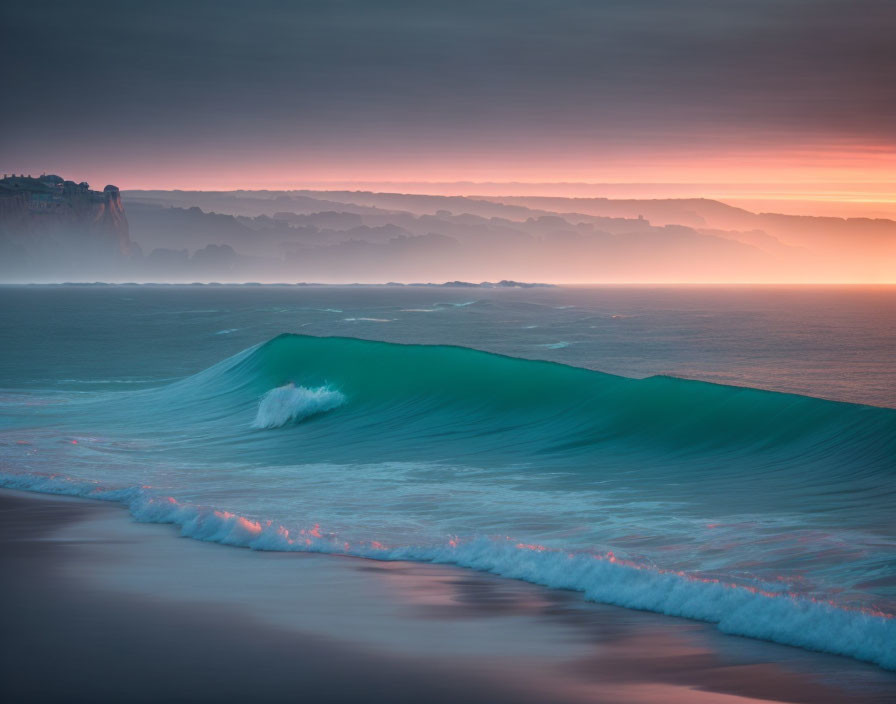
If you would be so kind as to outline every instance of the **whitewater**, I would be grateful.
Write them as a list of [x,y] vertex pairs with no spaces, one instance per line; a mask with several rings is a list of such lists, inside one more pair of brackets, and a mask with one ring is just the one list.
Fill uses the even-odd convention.
[[[0,398],[0,486],[121,502],[140,521],[175,524],[189,538],[260,550],[310,551],[388,560],[412,560],[451,564],[581,593],[590,600],[715,623],[723,632],[838,654],[896,669],[896,461],[896,409],[657,375],[636,379],[552,361],[530,360],[456,345],[386,342],[350,336],[279,334],[176,381],[145,383],[121,378],[115,387],[36,383],[6,389]],[[477,305],[444,307],[448,315],[468,315]],[[210,338],[226,326],[209,319]],[[156,379],[171,372],[159,365]]]

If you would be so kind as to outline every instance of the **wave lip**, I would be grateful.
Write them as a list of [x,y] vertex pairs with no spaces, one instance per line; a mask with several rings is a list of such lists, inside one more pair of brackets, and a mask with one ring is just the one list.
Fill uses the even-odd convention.
[[267,429],[281,427],[289,423],[299,421],[311,416],[331,410],[343,404],[346,399],[341,392],[327,387],[309,388],[291,383],[272,389],[265,394],[260,401],[256,416],[252,424],[253,428]]

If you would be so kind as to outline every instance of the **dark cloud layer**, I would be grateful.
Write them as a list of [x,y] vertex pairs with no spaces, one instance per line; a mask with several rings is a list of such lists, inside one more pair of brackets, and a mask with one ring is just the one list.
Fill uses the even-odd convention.
[[185,144],[217,139],[239,140],[245,149],[289,139],[291,144],[339,139],[366,140],[518,140],[541,134],[564,134],[568,139],[665,140],[717,134],[772,141],[794,134],[825,134],[876,144],[896,141],[896,4],[890,0],[647,0],[422,2],[340,1],[304,2],[82,2],[4,3],[2,9],[3,150],[19,158],[28,149],[44,158],[55,149],[93,151],[121,140]]

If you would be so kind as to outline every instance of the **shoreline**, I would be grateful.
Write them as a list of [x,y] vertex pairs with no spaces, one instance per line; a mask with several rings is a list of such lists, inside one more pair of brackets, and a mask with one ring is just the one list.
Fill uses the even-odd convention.
[[4,650],[0,678],[14,701],[170,701],[287,701],[301,694],[320,701],[621,702],[893,702],[896,674],[847,659],[722,634],[709,625],[584,601],[578,594],[549,589],[455,567],[303,553],[258,552],[175,537],[172,526],[135,523],[119,504],[0,489],[0,553],[3,557]]

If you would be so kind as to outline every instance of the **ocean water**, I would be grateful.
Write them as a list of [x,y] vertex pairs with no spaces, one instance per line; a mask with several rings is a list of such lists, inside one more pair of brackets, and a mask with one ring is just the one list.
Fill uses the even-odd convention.
[[0,373],[0,485],[124,502],[138,520],[174,523],[189,537],[255,549],[305,551],[448,563],[584,593],[588,599],[715,623],[725,632],[843,655],[896,668],[896,288],[611,287],[510,290],[421,288],[60,286],[0,288],[3,364]]

